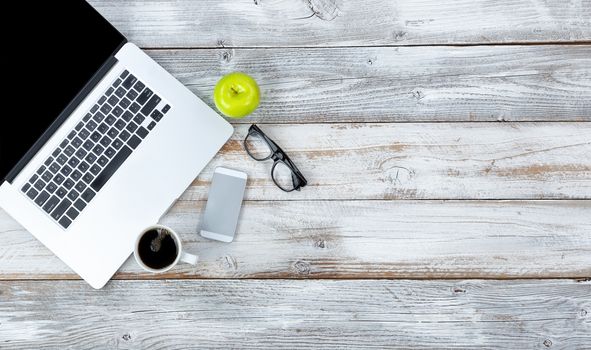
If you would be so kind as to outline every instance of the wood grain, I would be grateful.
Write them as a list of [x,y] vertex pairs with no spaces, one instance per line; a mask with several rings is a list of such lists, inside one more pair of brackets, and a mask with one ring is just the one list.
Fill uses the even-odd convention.
[[236,123],[264,122],[269,123],[286,123],[420,121],[559,121],[579,120],[591,121],[591,45],[577,46],[545,45],[539,46],[420,47],[384,48],[328,48],[162,50],[148,51],[151,56],[213,108],[212,93],[216,83],[223,75],[235,71],[244,71],[254,76],[261,86],[262,100],[259,109],[249,118],[232,121]]
[[[161,221],[179,232],[187,250],[200,256],[198,266],[179,265],[168,273],[155,275],[143,272],[131,257],[115,277],[121,279],[202,278],[509,278],[591,277],[591,201],[564,201],[303,201],[287,202],[249,201],[244,203],[235,241],[229,244],[207,240],[197,235],[205,202],[179,201]],[[0,251],[1,279],[74,279],[79,278],[5,213],[0,211],[1,242]]]
[[325,124],[303,125],[261,125],[262,130],[285,150],[307,178],[309,185],[299,192],[286,193],[277,189],[270,176],[272,162],[256,162],[247,155],[242,144],[248,129],[248,125],[238,125],[232,138],[181,198],[189,201],[206,199],[213,170],[218,166],[225,166],[245,171],[249,177],[245,197],[250,200],[357,199],[591,199],[591,123],[509,123],[501,124],[479,123],[421,123],[417,124]]
[[343,281],[112,281],[102,291],[95,291],[81,281],[0,282],[0,344],[11,349],[115,348],[120,349],[192,349],[196,348],[299,349],[321,348],[388,349],[500,349],[586,349],[591,342],[591,282],[562,280],[504,281],[408,281],[369,280]]
[[198,1],[186,0],[168,1],[156,0],[148,1],[90,0],[96,8],[132,41],[146,47],[200,47],[239,46],[244,47],[323,46],[415,45],[530,42],[571,42],[591,39],[591,4],[585,0],[564,1],[556,0],[545,1],[505,0],[491,2],[485,0],[442,2],[435,1],[387,0],[362,2],[339,0],[304,0],[300,1],[282,0]]

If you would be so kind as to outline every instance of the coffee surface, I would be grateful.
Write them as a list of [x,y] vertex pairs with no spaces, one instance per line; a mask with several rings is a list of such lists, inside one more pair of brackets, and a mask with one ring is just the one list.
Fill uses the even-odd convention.
[[177,246],[173,237],[165,231],[162,231],[164,236],[161,240],[159,244],[153,244],[158,242],[158,230],[150,230],[145,233],[140,240],[138,248],[139,257],[144,264],[153,269],[162,269],[171,265],[175,260],[177,256]]

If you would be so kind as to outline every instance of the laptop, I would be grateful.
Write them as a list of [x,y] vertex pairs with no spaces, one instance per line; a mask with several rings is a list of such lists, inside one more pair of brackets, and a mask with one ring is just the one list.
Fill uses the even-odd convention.
[[25,3],[11,12],[11,23],[17,23],[4,44],[10,55],[3,77],[5,108],[0,129],[0,206],[94,288],[102,288],[132,252],[135,238],[144,228],[157,222],[231,136],[233,127],[135,45],[131,43],[84,0]]

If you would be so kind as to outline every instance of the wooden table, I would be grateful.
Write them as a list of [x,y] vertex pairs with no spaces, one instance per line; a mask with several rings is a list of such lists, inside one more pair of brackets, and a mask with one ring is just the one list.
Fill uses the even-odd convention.
[[[91,348],[152,349],[211,348],[426,348],[591,349],[591,6],[587,0],[410,1],[279,0],[189,1],[91,0],[92,4],[125,34],[211,106],[214,83],[225,73],[243,70],[259,80],[264,95],[260,108],[249,118],[234,121],[236,134],[161,221],[179,231],[188,249],[202,257],[197,267],[180,266],[162,275],[146,274],[130,259],[103,290],[93,290],[2,210],[0,218],[0,349]],[[201,239],[197,232],[213,170],[219,165],[245,170],[250,177],[235,243],[227,244]],[[291,155],[310,182],[301,192],[283,194],[269,179],[270,164],[251,161],[240,144],[250,123],[256,123]]]

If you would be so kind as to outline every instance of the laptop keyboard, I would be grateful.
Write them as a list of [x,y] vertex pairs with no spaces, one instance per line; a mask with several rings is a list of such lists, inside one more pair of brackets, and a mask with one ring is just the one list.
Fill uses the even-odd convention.
[[68,228],[122,164],[171,108],[168,104],[158,110],[161,98],[126,69],[114,82],[55,150],[52,154],[21,189],[34,203],[47,213],[64,228]]

